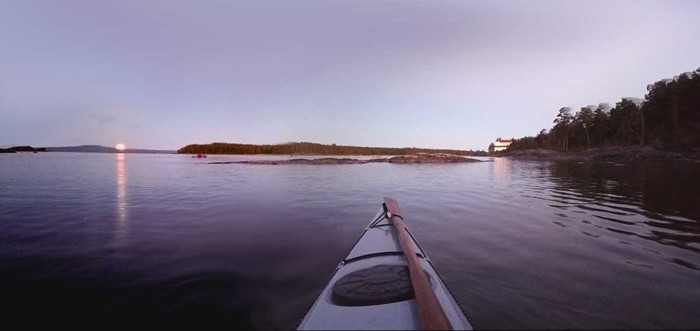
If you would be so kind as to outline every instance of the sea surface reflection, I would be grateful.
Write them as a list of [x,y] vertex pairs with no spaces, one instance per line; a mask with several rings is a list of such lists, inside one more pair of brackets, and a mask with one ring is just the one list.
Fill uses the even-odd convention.
[[127,177],[125,155],[124,153],[116,153],[116,162],[117,176],[116,174],[117,190],[116,194],[117,200],[117,227],[115,237],[115,247],[122,247],[128,236],[128,220],[127,189],[126,191]]
[[700,164],[687,162],[595,163],[520,161],[501,158],[474,164],[252,165],[207,163],[276,156],[214,156],[197,160],[184,155],[45,153],[33,154],[0,154],[0,290],[5,316],[28,322],[38,315],[73,324],[101,320],[173,322],[220,323],[234,327],[265,329],[294,328],[332,272],[378,209],[383,195],[398,199],[409,227],[429,255],[476,328],[700,328],[700,207],[696,201],[700,193]]

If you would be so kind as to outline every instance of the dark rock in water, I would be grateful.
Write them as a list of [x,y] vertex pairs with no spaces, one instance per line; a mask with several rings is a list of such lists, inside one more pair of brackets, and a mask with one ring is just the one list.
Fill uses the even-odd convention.
[[260,160],[240,161],[218,162],[209,162],[209,164],[266,164],[270,165],[285,164],[362,164],[367,163],[367,160],[362,160],[346,158],[338,158],[326,157],[328,158],[316,159],[303,159],[281,160]]
[[274,160],[256,160],[242,161],[220,162],[210,162],[210,164],[249,164],[272,165],[301,164],[355,164],[378,163],[452,163],[475,162],[482,162],[474,159],[457,156],[449,154],[437,154],[419,153],[421,154],[397,156],[390,158],[379,158],[366,160],[362,160],[349,158],[330,158],[308,159]]
[[362,160],[347,158],[321,158],[319,159],[297,159],[289,160],[291,164],[363,164],[368,162],[366,160]]
[[392,163],[454,163],[477,162],[482,162],[475,159],[467,158],[450,154],[443,154],[439,153],[435,154],[429,153],[420,153],[413,155],[406,155],[398,156],[390,158],[387,162]]
[[317,159],[302,159],[280,160],[252,160],[246,161],[224,162],[210,162],[210,164],[249,164],[272,165],[301,164],[362,164],[367,163],[367,160],[362,160],[347,158],[321,158]]

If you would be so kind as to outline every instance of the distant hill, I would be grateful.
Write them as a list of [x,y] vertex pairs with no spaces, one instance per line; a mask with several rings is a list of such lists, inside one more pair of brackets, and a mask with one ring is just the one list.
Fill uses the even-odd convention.
[[47,152],[73,152],[96,153],[132,153],[155,154],[173,154],[176,152],[172,150],[162,150],[140,149],[127,149],[123,151],[120,151],[115,148],[98,145],[81,145],[79,146],[51,147],[47,147],[45,148]]

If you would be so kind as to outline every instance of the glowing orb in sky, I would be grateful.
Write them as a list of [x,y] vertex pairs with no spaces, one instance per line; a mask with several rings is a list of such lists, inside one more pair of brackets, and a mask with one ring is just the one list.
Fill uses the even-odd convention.
[[125,149],[125,145],[121,143],[118,144],[114,147],[119,151],[124,151]]

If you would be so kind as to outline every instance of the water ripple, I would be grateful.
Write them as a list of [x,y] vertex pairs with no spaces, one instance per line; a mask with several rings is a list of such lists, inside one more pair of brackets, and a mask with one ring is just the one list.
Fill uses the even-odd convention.
[[[285,166],[213,165],[181,155],[134,155],[46,153],[30,159],[3,155],[0,167],[0,291],[18,306],[14,312],[85,311],[112,318],[109,311],[118,311],[120,318],[143,316],[210,318],[246,328],[293,329],[338,262],[344,257],[385,196],[398,198],[406,221],[477,328],[700,328],[696,307],[700,306],[700,207],[697,203],[699,164],[619,164],[516,161],[500,158],[484,163],[441,165],[378,164],[325,166],[295,165]],[[209,160],[227,161],[271,157],[265,156],[214,156]],[[70,297],[76,302],[58,304],[49,297]],[[48,300],[38,306],[27,297]]]

